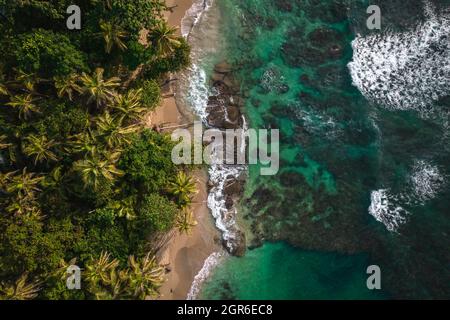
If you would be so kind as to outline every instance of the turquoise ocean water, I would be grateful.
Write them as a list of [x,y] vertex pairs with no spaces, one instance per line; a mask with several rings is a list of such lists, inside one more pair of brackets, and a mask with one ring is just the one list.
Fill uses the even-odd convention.
[[[403,1],[291,0],[217,0],[222,13],[221,28],[227,59],[240,68],[238,74],[246,100],[245,111],[250,127],[280,129],[281,169],[276,176],[262,177],[256,165],[249,167],[249,177],[239,213],[242,224],[248,227],[250,249],[243,258],[230,257],[217,267],[204,285],[200,297],[209,299],[361,299],[412,298],[450,298],[450,194],[447,182],[449,172],[448,115],[450,109],[449,34],[447,14],[448,1],[409,1],[406,7]],[[370,31],[365,27],[367,6],[374,3],[382,7],[384,31]],[[366,267],[374,264],[380,266],[382,273],[382,291],[369,291],[366,286]]]

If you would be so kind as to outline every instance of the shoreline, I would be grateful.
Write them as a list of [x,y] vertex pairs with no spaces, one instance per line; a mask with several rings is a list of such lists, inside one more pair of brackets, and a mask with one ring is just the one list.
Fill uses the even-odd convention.
[[[167,269],[166,281],[160,289],[160,300],[182,300],[186,299],[196,276],[202,269],[207,258],[213,254],[222,251],[220,232],[215,228],[214,220],[207,205],[208,193],[207,185],[208,179],[207,168],[195,170],[194,175],[197,181],[198,193],[194,199],[192,209],[197,225],[193,229],[190,235],[180,234],[176,230],[171,237],[163,247],[157,253],[158,261]],[[176,93],[174,87],[169,84],[163,88],[163,99],[160,106],[155,109],[149,116],[147,123],[149,127],[156,126],[174,126],[181,125],[191,122],[195,117],[192,111],[186,107],[178,105],[175,97]],[[166,0],[167,6],[174,8],[164,14],[169,25],[179,27],[178,32],[181,36],[181,25],[186,13],[194,4],[194,0]]]

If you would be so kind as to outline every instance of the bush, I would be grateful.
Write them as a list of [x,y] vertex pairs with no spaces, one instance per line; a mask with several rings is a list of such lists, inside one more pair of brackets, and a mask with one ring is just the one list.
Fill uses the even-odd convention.
[[145,78],[158,78],[162,75],[168,72],[176,72],[181,70],[189,66],[190,62],[190,48],[187,42],[182,38],[177,39],[181,42],[181,46],[175,49],[174,53],[170,56],[166,57],[162,57],[149,62],[145,69]]
[[174,144],[168,136],[164,136],[150,130],[144,130],[141,134],[136,136],[129,147],[125,150],[119,163],[119,168],[126,173],[125,177],[126,187],[130,193],[136,193],[132,190],[139,190],[145,193],[156,193],[166,189],[169,181],[175,177],[176,173],[176,168],[171,159],[171,154]]
[[11,60],[10,64],[15,65],[16,68],[31,73],[37,73],[43,77],[50,77],[58,75],[62,76],[76,72],[87,71],[88,69],[86,63],[85,55],[74,47],[67,36],[42,29],[39,29],[31,33],[22,34],[12,41],[11,46],[8,53]]
[[155,25],[158,18],[163,12],[164,6],[160,0],[135,0],[131,1],[127,0],[110,0],[112,10],[107,11],[106,14],[110,16],[108,20],[119,17],[120,19],[121,25],[124,29],[132,38],[137,39],[139,36],[139,32],[144,28],[149,29]]
[[130,40],[127,44],[127,50],[123,54],[123,59],[124,63],[130,70],[134,70],[141,64],[147,62],[151,54],[151,50],[146,48],[136,40]]
[[94,226],[86,230],[86,236],[76,244],[75,249],[77,256],[81,261],[85,261],[92,257],[99,256],[102,251],[108,251],[116,258],[124,262],[130,253],[130,247],[125,232],[121,226],[115,226],[105,229]]
[[51,138],[59,139],[68,137],[84,131],[89,126],[89,114],[81,108],[77,108],[72,106],[68,106],[62,103],[56,104],[56,105],[52,103],[47,105],[47,111],[46,109],[44,118],[35,124],[35,126],[41,134],[44,134]]
[[142,101],[145,106],[151,109],[153,109],[157,106],[158,106],[161,100],[161,90],[159,85],[157,81],[153,80],[147,80],[143,82],[141,86],[143,90]]
[[144,197],[138,212],[139,215],[136,223],[142,231],[146,234],[153,232],[169,231],[174,225],[175,218],[177,214],[178,210],[177,206],[172,202],[166,198],[157,194],[149,194]]
[[[69,219],[58,220],[52,219],[46,222],[46,228],[44,228],[44,224],[35,218],[29,217],[22,217],[20,224],[16,221],[8,221],[2,227],[0,246],[0,252],[8,253],[1,257],[0,263],[3,267],[2,272],[21,274],[23,271],[51,273],[57,268],[61,259],[64,259],[67,253],[66,248],[72,247],[78,235],[74,227]],[[7,265],[10,268],[6,269]]]

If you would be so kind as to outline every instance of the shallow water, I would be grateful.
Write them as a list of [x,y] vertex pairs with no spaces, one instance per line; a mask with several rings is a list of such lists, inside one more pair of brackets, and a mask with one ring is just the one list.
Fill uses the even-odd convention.
[[[240,69],[239,75],[246,100],[245,113],[252,128],[279,128],[281,132],[281,169],[277,176],[261,177],[257,166],[249,166],[249,177],[237,220],[248,227],[249,246],[259,248],[248,251],[245,258],[226,258],[207,281],[200,295],[204,298],[264,299],[269,298],[310,299],[393,298],[450,298],[450,245],[449,188],[448,99],[450,39],[445,37],[448,1],[433,1],[434,7],[426,1],[411,0],[406,8],[403,1],[374,1],[382,7],[384,25],[390,32],[369,32],[365,26],[367,1],[325,0],[216,0],[210,20],[201,25],[194,54],[196,71],[190,75],[196,89],[189,89],[190,95],[207,90],[204,78],[214,64],[225,57]],[[369,291],[366,287],[366,268],[372,264],[380,265],[382,272],[382,291]],[[210,199],[210,208],[220,210],[220,190],[216,190],[216,198]],[[205,99],[195,97],[193,108],[203,112]]]
[[386,298],[382,293],[367,290],[365,268],[368,259],[364,255],[348,256],[331,253],[327,253],[299,250],[283,243],[267,243],[262,247],[248,252],[245,258],[231,258],[225,263],[215,269],[215,277],[209,280],[203,290],[201,298],[216,299],[254,299],[258,300],[271,299],[367,299],[381,299]]

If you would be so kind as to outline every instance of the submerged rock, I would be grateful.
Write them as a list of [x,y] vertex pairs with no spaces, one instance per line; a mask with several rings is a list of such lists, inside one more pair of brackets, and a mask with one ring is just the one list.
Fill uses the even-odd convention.
[[246,249],[246,238],[245,233],[239,230],[236,233],[237,236],[235,240],[233,249],[230,252],[230,254],[235,255],[233,256],[241,257],[245,255]]
[[223,61],[219,63],[214,67],[214,70],[216,73],[225,74],[232,72],[233,70],[232,66],[227,62],[225,61]]
[[291,0],[275,0],[275,4],[277,8],[281,11],[286,12],[290,12],[293,10],[293,6],[291,2]]

